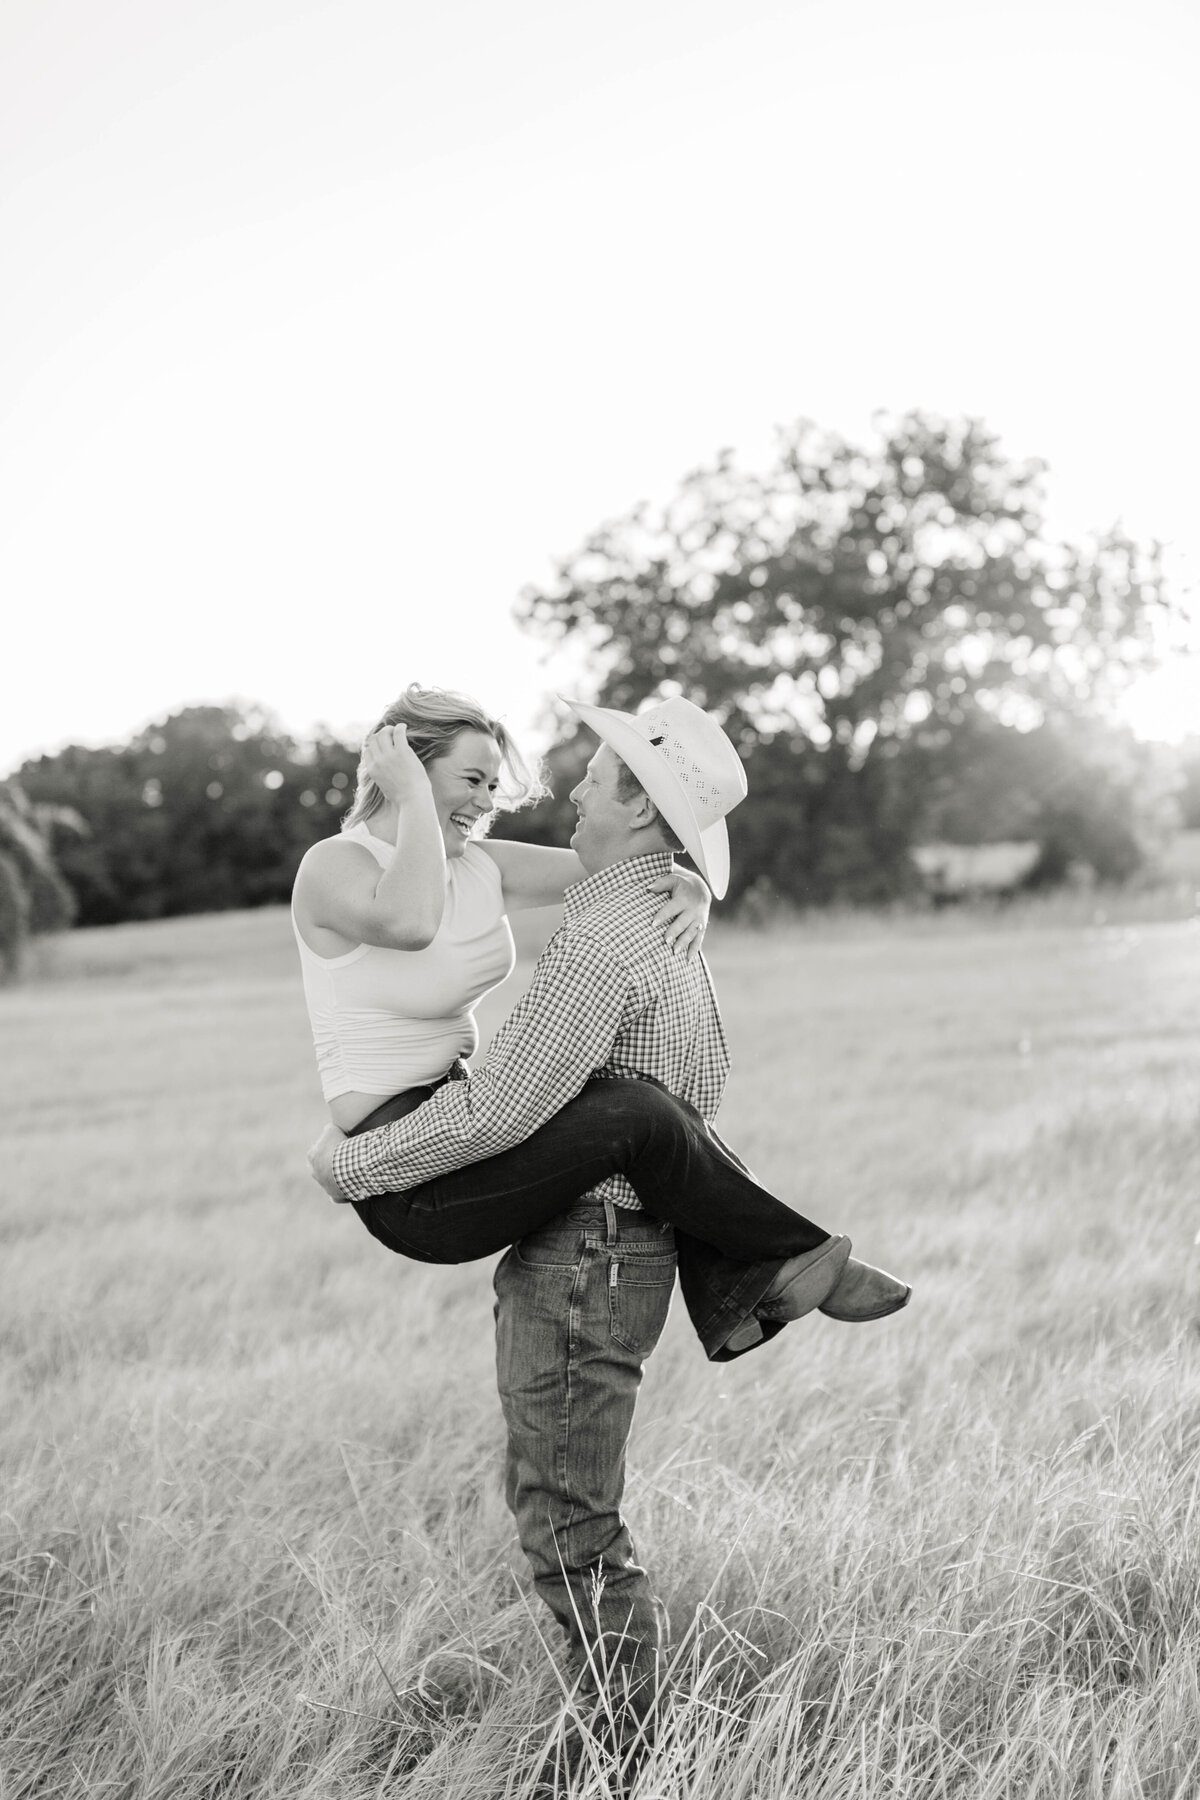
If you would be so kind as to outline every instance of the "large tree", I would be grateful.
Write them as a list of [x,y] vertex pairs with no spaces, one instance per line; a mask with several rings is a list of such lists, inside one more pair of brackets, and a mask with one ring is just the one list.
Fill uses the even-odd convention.
[[[1041,463],[1012,461],[981,422],[912,414],[880,425],[877,442],[865,448],[803,422],[780,437],[777,459],[764,474],[739,470],[730,452],[688,477],[665,508],[642,507],[597,529],[577,552],[561,560],[549,585],[524,591],[518,614],[533,630],[590,651],[597,700],[631,710],[654,691],[682,691],[723,718],[749,764],[752,798],[730,820],[740,848],[740,884],[763,878],[798,898],[880,897],[914,879],[907,848],[922,828],[925,798],[910,746],[942,751],[955,734],[982,719],[1013,730],[1067,717],[1103,717],[1155,653],[1156,627],[1167,606],[1156,547],[1144,552],[1117,528],[1080,545],[1057,542],[1046,532]],[[556,757],[569,768],[578,757],[567,744]]]

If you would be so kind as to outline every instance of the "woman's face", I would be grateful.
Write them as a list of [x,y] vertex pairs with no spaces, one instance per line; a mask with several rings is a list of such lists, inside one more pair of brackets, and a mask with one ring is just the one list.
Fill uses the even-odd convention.
[[484,731],[464,730],[452,742],[448,751],[425,765],[431,786],[448,858],[461,857],[474,828],[493,810],[501,763],[501,753],[494,739]]

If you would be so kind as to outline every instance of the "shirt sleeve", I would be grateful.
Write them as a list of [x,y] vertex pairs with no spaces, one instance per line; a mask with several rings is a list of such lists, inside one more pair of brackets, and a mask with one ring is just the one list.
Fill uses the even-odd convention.
[[710,1123],[715,1117],[721,1103],[729,1069],[729,1053],[722,1020],[708,965],[702,955],[698,958],[706,1003],[701,1009],[697,1037],[697,1052],[693,1060],[692,1072],[686,1097]]
[[340,1144],[333,1159],[333,1176],[343,1193],[356,1200],[407,1189],[510,1148],[533,1133],[581,1090],[590,1076],[607,1064],[632,1002],[634,985],[627,971],[602,946],[561,928],[537,962],[530,988],[498,1032],[482,1065],[465,1080],[447,1082],[425,1103],[404,1118]]

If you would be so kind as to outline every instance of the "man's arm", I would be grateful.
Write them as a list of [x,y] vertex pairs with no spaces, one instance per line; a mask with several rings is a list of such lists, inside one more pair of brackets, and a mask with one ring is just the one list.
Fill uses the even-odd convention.
[[729,1071],[729,1051],[719,1006],[707,962],[701,953],[697,958],[706,1004],[700,1008],[698,1019],[698,1040],[687,1090],[684,1096],[711,1124],[720,1106]]
[[606,950],[585,939],[560,930],[538,961],[530,988],[498,1033],[482,1066],[466,1080],[447,1082],[424,1104],[402,1119],[338,1145],[332,1159],[332,1177],[342,1194],[354,1200],[405,1189],[496,1154],[527,1138],[582,1089],[589,1076],[608,1062],[632,992],[628,973]]

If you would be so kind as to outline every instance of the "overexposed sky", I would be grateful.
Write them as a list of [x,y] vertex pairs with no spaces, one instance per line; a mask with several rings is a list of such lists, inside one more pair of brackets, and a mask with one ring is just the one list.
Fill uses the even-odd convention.
[[[601,5],[380,0],[0,0],[0,595],[4,611],[0,770],[63,741],[114,741],[185,702],[240,696],[272,706],[292,728],[365,724],[408,679],[462,685],[527,729],[547,690],[573,681],[511,622],[513,597],[603,518],[671,492],[680,476],[727,444],[762,462],[777,424],[802,414],[854,434],[878,407],[982,414],[1014,453],[1050,459],[1055,517],[1070,532],[1113,521],[1169,541],[1187,580],[1200,562],[1200,406],[1195,231],[1200,11],[1191,0],[791,0],[609,0]],[[1200,681],[1177,670],[1142,702],[1143,729],[1178,730],[1200,707]]]

